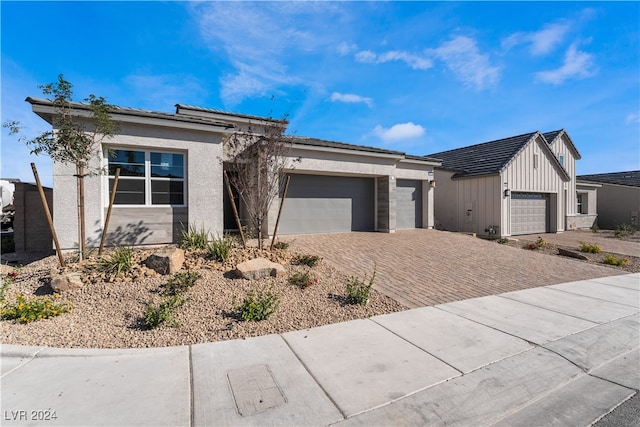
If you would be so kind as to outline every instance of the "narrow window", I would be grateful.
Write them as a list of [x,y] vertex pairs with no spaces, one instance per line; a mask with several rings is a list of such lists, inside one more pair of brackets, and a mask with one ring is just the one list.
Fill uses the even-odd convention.
[[564,167],[564,155],[560,154],[558,154],[558,160],[562,167],[563,165]]
[[586,214],[586,208],[585,204],[586,200],[586,195],[584,194],[578,194],[577,197],[577,213],[580,214]]
[[538,167],[538,154],[534,154],[533,163],[534,170],[535,169],[539,168]]

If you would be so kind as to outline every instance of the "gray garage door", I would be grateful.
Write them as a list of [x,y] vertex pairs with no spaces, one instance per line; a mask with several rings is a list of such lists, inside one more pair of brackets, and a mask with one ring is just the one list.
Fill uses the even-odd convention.
[[279,227],[279,233],[286,234],[302,234],[332,232],[371,231],[375,230],[375,182],[373,178],[363,178],[291,174],[291,179]]
[[511,235],[523,234],[544,233],[548,232],[549,216],[549,195],[541,193],[512,193],[511,208]]
[[396,225],[397,229],[410,229],[422,227],[422,182],[418,180],[397,180],[396,185]]

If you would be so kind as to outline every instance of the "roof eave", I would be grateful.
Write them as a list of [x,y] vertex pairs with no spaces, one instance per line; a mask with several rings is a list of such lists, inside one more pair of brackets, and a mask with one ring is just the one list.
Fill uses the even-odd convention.
[[[125,108],[115,108],[109,112],[111,117],[115,122],[155,125],[166,127],[202,130],[211,130],[212,127],[223,133],[228,133],[235,129],[235,125],[227,123],[188,117],[189,116],[178,116],[170,114],[130,110]],[[53,126],[53,119],[56,114],[55,108],[52,101],[28,97],[24,100],[32,105],[32,111]],[[88,105],[77,103],[72,103],[73,114],[77,117],[90,119],[92,114]]]
[[388,153],[384,153],[372,151],[360,150],[345,148],[328,147],[316,145],[306,144],[302,144],[294,142],[292,145],[292,148],[306,151],[315,151],[331,153],[336,153],[356,155],[360,155],[372,157],[387,158],[389,159],[400,160],[403,158],[403,154]]

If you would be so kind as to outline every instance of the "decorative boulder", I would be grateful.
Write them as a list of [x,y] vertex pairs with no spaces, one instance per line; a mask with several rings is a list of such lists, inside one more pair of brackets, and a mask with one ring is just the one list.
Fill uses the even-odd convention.
[[273,277],[279,277],[286,274],[285,268],[281,265],[264,258],[257,258],[243,262],[237,265],[236,270],[237,274],[241,277],[249,280],[253,280],[272,276]]
[[58,293],[71,290],[78,289],[84,286],[82,282],[81,273],[64,273],[60,274],[52,272],[50,283],[50,285],[54,292]]
[[587,260],[589,259],[585,256],[577,252],[564,249],[560,248],[558,248],[558,254],[562,256],[570,257],[583,260]]
[[179,271],[182,267],[185,260],[184,250],[177,248],[169,248],[157,253],[150,255],[145,262],[146,266],[160,274],[166,275],[169,274],[173,274]]

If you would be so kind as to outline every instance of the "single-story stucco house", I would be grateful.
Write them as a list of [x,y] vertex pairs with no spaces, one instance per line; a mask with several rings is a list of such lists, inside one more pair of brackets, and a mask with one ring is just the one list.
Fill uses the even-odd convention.
[[[605,229],[613,229],[620,225],[625,224],[630,225],[640,230],[640,221],[639,217],[640,209],[640,170],[633,171],[582,175],[577,176],[578,183],[583,186],[592,185],[596,185],[600,187],[597,191],[598,218],[597,223],[600,228]],[[591,199],[587,202],[591,203]]]
[[524,234],[556,232],[591,226],[595,218],[595,210],[587,215],[577,212],[576,160],[582,158],[565,129],[544,133],[538,131],[428,155],[428,157],[442,159],[442,165],[435,170],[437,189],[435,196],[435,214],[438,227],[447,230],[473,233],[484,236],[503,237]]
[[[208,230],[214,238],[235,225],[224,186],[225,154],[225,138],[235,132],[245,132],[256,125],[267,123],[271,119],[178,104],[175,113],[156,112],[131,108],[114,107],[110,116],[119,126],[118,135],[104,142],[100,155],[91,160],[91,167],[109,172],[86,177],[85,211],[88,246],[97,246],[103,229],[116,167],[120,167],[121,171],[106,242],[115,245],[163,244],[179,242],[182,227],[190,225]],[[278,234],[363,231],[393,232],[402,228],[434,228],[434,167],[441,165],[437,159],[408,155],[402,152],[301,137],[288,137],[293,168],[287,171],[291,179],[279,227]],[[77,249],[76,181],[74,165],[53,162],[53,186],[54,224],[62,250]],[[45,99],[27,98],[36,114],[53,125],[55,110],[51,101]],[[86,104],[72,103],[72,112],[80,119],[89,121],[90,111]],[[277,198],[271,207],[267,229],[269,235],[273,232],[280,202]]]

